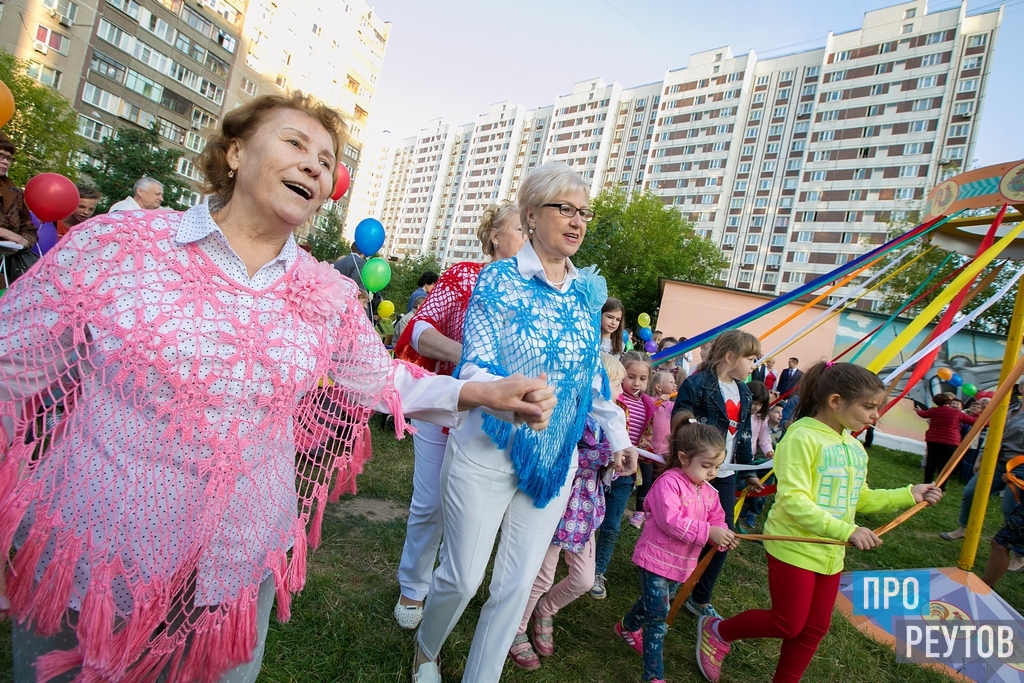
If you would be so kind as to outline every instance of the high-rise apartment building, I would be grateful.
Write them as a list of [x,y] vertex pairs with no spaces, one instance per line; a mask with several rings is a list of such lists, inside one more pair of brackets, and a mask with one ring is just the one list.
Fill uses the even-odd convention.
[[[465,186],[453,214],[466,235],[486,203],[514,196],[520,174],[541,162],[566,161],[592,182],[593,189],[649,190],[692,222],[697,232],[719,245],[730,264],[719,280],[726,286],[770,294],[787,291],[883,242],[893,223],[910,217],[932,185],[970,163],[1002,9],[967,15],[965,6],[929,13],[925,0],[915,0],[866,13],[860,29],[826,35],[824,47],[761,60],[754,52],[737,56],[727,47],[693,54],[684,68],[668,70],[661,82],[626,89],[594,80],[578,83],[551,107],[517,113],[524,125],[510,128],[509,156],[489,168],[484,194]],[[381,215],[389,232],[401,232],[402,238],[388,244],[392,254],[433,252],[446,263],[480,256],[475,244],[458,252],[434,239],[436,225],[426,229],[405,184],[392,182],[385,197],[391,213]],[[488,133],[486,114],[469,126],[474,141]],[[446,166],[421,163],[420,172],[448,178]]]
[[267,0],[11,0],[0,4],[0,47],[29,62],[31,76],[66,95],[79,115],[79,135],[96,143],[127,124],[147,127],[155,123],[165,145],[181,153],[176,171],[194,185],[200,179],[192,161],[224,114],[259,94],[301,89],[342,110],[350,119],[351,139],[341,159],[355,174],[366,124],[391,28],[363,0],[313,0],[280,4]]

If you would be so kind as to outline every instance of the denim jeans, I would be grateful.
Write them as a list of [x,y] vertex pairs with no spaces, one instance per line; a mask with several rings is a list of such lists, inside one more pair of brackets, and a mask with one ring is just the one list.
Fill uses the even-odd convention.
[[598,531],[595,555],[596,559],[595,573],[601,575],[605,574],[613,554],[620,529],[622,518],[634,486],[635,477],[631,475],[627,477],[620,477],[612,482],[610,486],[605,490],[605,504],[606,508],[605,517]]
[[[1002,474],[1006,472],[1004,463],[999,463],[994,475],[990,495],[1002,492],[1001,505],[1004,519],[1009,519],[1015,506],[1015,500],[1012,490],[1008,489],[1006,482],[1002,481]],[[975,473],[965,487],[962,497],[959,519],[959,524],[962,528],[967,526],[979,474]]]
[[624,629],[631,632],[643,628],[643,681],[650,681],[664,678],[663,649],[663,642],[668,629],[666,618],[670,608],[670,603],[680,584],[639,567],[641,595],[621,621]]

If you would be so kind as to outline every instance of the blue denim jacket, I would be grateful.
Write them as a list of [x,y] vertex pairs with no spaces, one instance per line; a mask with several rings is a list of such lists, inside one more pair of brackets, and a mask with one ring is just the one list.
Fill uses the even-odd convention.
[[[698,421],[717,427],[725,438],[729,423],[717,373],[704,371],[688,376],[679,388],[672,413],[682,410],[692,413]],[[740,399],[740,416],[739,427],[735,437],[735,449],[733,461],[738,464],[750,464],[753,459],[751,443],[752,431],[751,422],[752,394],[745,383],[737,382]]]

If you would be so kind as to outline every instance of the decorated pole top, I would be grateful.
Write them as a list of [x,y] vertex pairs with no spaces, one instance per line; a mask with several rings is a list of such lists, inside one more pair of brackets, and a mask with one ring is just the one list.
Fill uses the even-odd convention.
[[[924,212],[924,220],[928,221],[967,210],[990,208],[998,209],[1005,204],[1010,205],[999,229],[996,234],[997,239],[1005,235],[1024,218],[1024,161],[1019,160],[976,169],[950,177],[938,185],[929,193]],[[968,255],[974,255],[980,242],[992,224],[992,215],[959,217],[951,219],[932,233],[932,242],[942,249]],[[1024,260],[1024,238],[1018,238],[1000,254],[1001,258]]]

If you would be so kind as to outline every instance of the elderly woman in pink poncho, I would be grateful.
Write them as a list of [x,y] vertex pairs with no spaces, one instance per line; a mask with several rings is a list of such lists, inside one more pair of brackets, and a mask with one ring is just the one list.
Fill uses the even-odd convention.
[[357,302],[355,285],[298,248],[292,235],[331,194],[346,127],[336,112],[299,94],[261,97],[227,115],[199,161],[212,200],[181,213],[137,211],[99,217],[78,225],[0,300],[0,548],[8,560],[0,573],[0,616],[13,616],[14,680],[163,681],[254,681],[260,667],[270,610],[276,593],[278,616],[287,620],[291,596],[303,587],[308,546],[318,544],[325,502],[332,491],[348,490],[367,455],[366,422],[373,410],[392,412],[401,431],[406,416],[456,427],[464,410],[478,406],[516,413],[537,429],[545,427],[554,399],[543,381],[519,376],[496,382],[463,382],[392,361]]

